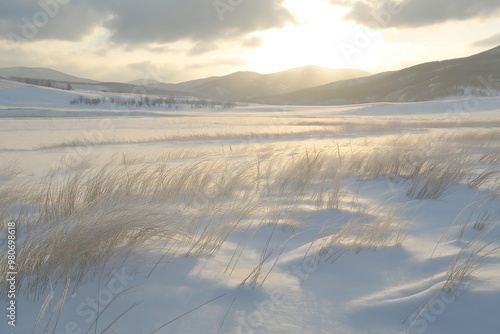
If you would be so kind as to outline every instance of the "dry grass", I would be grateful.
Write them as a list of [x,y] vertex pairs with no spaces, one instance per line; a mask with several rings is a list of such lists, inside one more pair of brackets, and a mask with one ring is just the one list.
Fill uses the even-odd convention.
[[[405,240],[410,228],[411,223],[400,218],[398,212],[403,208],[385,204],[377,207],[359,207],[356,211],[352,212],[352,217],[329,233],[326,237],[318,235],[317,240],[321,240],[316,257],[323,258],[327,261],[335,259],[339,252],[342,253],[348,251],[358,253],[364,250],[375,250],[380,247],[395,246],[401,245]],[[324,255],[328,253],[328,257]]]
[[[279,150],[272,146],[260,146],[259,151],[249,154],[248,147],[242,146],[222,159],[219,155],[210,156],[207,151],[193,149],[152,156],[117,156],[102,165],[88,157],[72,164],[72,171],[64,172],[56,171],[43,180],[36,190],[32,185],[14,184],[1,187],[2,197],[0,214],[2,218],[12,217],[18,220],[27,232],[22,267],[31,269],[21,273],[30,292],[45,287],[50,275],[55,275],[58,280],[63,280],[71,273],[72,282],[81,282],[87,273],[97,273],[102,266],[113,259],[150,244],[152,239],[180,240],[188,245],[188,255],[214,254],[230,235],[242,228],[243,221],[266,203],[291,203],[282,207],[282,211],[291,207],[312,202],[316,207],[341,210],[348,189],[347,181],[352,175],[364,180],[385,177],[403,180],[407,186],[407,196],[412,199],[440,199],[451,184],[465,183],[472,187],[483,186],[499,174],[495,166],[473,172],[471,164],[486,160],[494,164],[497,152],[489,150],[475,160],[468,151],[452,143],[458,140],[491,140],[492,132],[468,133],[442,135],[426,134],[389,138],[375,143],[333,144],[329,147],[306,149],[301,152],[293,148]],[[388,244],[396,227],[390,221],[398,220],[395,213],[389,209],[386,213],[365,212],[347,223],[330,238],[331,243],[345,243],[349,237],[354,248]],[[72,262],[70,254],[80,257],[82,263]],[[383,217],[368,222],[364,217]],[[11,211],[18,203],[16,215]]]
[[453,261],[448,272],[446,280],[443,287],[443,291],[451,291],[456,294],[468,284],[474,277],[474,276],[480,269],[488,264],[488,257],[496,253],[500,250],[500,247],[495,246],[496,240],[489,242],[484,242],[478,238],[470,241],[464,246],[456,256]]
[[[200,149],[180,150],[154,155],[118,155],[105,161],[89,156],[79,160],[62,161],[61,165],[68,168],[54,170],[37,184],[29,183],[11,173],[13,179],[0,184],[0,221],[17,220],[22,237],[19,249],[19,287],[29,295],[38,298],[51,291],[50,283],[62,285],[70,281],[74,290],[86,280],[101,276],[105,270],[138,254],[154,250],[166,254],[177,248],[173,255],[208,256],[216,254],[228,239],[237,240],[224,274],[232,275],[242,256],[265,227],[269,234],[262,244],[260,256],[242,283],[260,287],[278,264],[285,248],[305,232],[316,229],[304,256],[332,260],[346,252],[356,252],[403,244],[411,226],[399,213],[400,208],[390,202],[353,205],[353,184],[367,180],[396,182],[403,187],[403,197],[416,200],[435,200],[444,198],[451,186],[459,184],[489,190],[500,196],[498,145],[496,131],[469,130],[382,137],[378,139],[342,140],[318,147],[313,145],[298,147],[245,143],[216,150]],[[486,260],[493,245],[478,242],[467,243],[450,267],[445,289],[456,290],[473,276]],[[198,135],[152,139],[157,140],[257,139],[262,138],[275,139],[276,133],[256,133],[223,133],[209,136]],[[484,208],[469,219],[469,223],[484,236],[489,233],[497,218],[491,208]],[[305,208],[309,210],[330,210],[332,218],[320,226],[313,226],[296,213]],[[301,134],[319,137],[350,130],[360,124],[330,124],[331,129],[307,130]],[[89,142],[79,140],[55,145],[50,148],[125,142]],[[386,128],[371,131],[387,131],[411,126],[407,124],[388,123]],[[283,132],[280,138],[297,137],[297,132]],[[145,263],[153,272],[162,259],[155,263]],[[283,239],[276,238],[280,231],[288,236]],[[5,264],[0,262],[0,271],[6,271]]]
[[499,164],[500,162],[500,151],[498,150],[492,149],[490,152],[483,154],[479,160],[480,162],[484,162],[494,164]]
[[17,176],[22,173],[22,169],[19,162],[14,160],[15,161],[4,161],[0,160],[1,164],[0,165],[0,179],[3,178],[13,178]]
[[[18,221],[18,227],[23,238],[18,251],[19,287],[36,296],[44,292],[50,281],[58,283],[69,277],[76,286],[87,278],[95,277],[110,262],[126,258],[130,253],[152,247],[158,240],[191,243],[192,253],[196,255],[215,252],[225,239],[237,225],[238,220],[250,212],[250,205],[255,206],[252,200],[231,210],[218,201],[232,196],[246,170],[235,170],[224,163],[203,161],[188,166],[144,165],[131,166],[119,164],[115,159],[100,167],[92,169],[81,169],[63,175],[51,174],[42,181],[37,189],[25,184],[2,187],[1,216]],[[210,227],[205,226],[203,231],[198,233],[197,229],[204,225],[212,214]],[[193,208],[206,213],[198,216],[192,214]],[[216,171],[224,177],[214,177]],[[241,199],[248,200],[248,194]]]
[[[44,293],[49,281],[62,282],[69,278],[76,285],[98,274],[110,262],[125,258],[132,253],[152,246],[160,240],[185,243],[188,255],[195,256],[214,254],[231,234],[245,226],[243,222],[268,200],[289,202],[291,207],[301,202],[312,200],[318,207],[339,208],[343,191],[340,152],[306,151],[301,157],[265,154],[247,159],[226,160],[203,158],[185,161],[158,162],[162,157],[149,157],[154,163],[143,163],[145,159],[119,156],[101,165],[86,159],[74,166],[75,170],[64,173],[52,172],[35,187],[25,184],[5,186],[0,189],[6,194],[2,201],[1,216],[15,218],[23,232],[23,245],[19,250],[19,286],[35,296]],[[276,224],[291,225],[281,218],[271,218]],[[280,205],[282,213],[290,207]]]
[[463,120],[459,122],[448,120],[424,120],[420,121],[412,120],[378,120],[370,119],[369,121],[363,120],[346,120],[344,116],[340,118],[334,119],[328,118],[311,121],[295,121],[288,123],[291,125],[314,126],[334,126],[341,127],[346,131],[359,130],[361,129],[366,132],[371,133],[382,130],[385,132],[388,131],[394,131],[418,129],[426,130],[429,129],[446,129],[469,128],[496,128],[500,127],[500,121]]
[[285,126],[269,126],[268,122],[264,127],[259,123],[253,127],[262,127],[262,130],[234,130],[218,131],[194,130],[190,133],[168,133],[162,136],[132,139],[121,137],[85,137],[70,139],[52,144],[41,145],[35,149],[55,149],[122,144],[133,144],[161,142],[200,141],[209,141],[213,140],[222,141],[236,140],[253,141],[265,141],[300,137],[311,138],[329,138],[333,136],[340,138],[356,134],[371,135],[415,133],[434,136],[433,141],[480,143],[487,141],[499,141],[500,137],[498,129],[491,129],[500,127],[500,122],[470,121],[465,121],[459,124],[451,121],[424,121],[372,120],[368,121],[364,120],[326,119],[321,119],[313,121],[287,121]]
[[328,137],[337,132],[337,128],[330,128],[322,127],[317,129],[312,129],[308,128],[295,130],[281,131],[279,128],[274,131],[263,131],[235,132],[230,131],[215,133],[212,132],[208,133],[199,132],[201,133],[167,135],[160,137],[154,137],[141,139],[109,138],[77,138],[60,142],[55,144],[41,145],[35,149],[56,149],[95,146],[99,146],[117,144],[137,144],[161,142],[209,141],[214,140],[224,141],[233,140],[258,141],[267,140],[293,138],[302,137]]

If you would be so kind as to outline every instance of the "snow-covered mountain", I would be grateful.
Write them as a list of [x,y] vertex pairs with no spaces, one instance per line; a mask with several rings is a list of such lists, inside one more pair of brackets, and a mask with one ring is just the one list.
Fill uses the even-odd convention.
[[[386,72],[373,75],[367,72],[355,69],[334,70],[313,66],[307,66],[270,74],[262,74],[254,72],[238,72],[223,76],[216,76],[179,83],[161,83],[153,80],[141,79],[127,83],[104,83],[76,77],[52,70],[41,68],[12,68],[0,69],[0,78],[21,78],[42,79],[63,82],[78,83],[77,89],[106,91],[116,93],[144,92],[150,95],[192,96],[220,100],[240,101],[269,104],[306,105],[338,105],[380,102],[414,102],[475,97],[500,96],[500,46],[493,49],[468,57],[450,60],[430,62],[395,71]],[[97,82],[99,87],[94,87]]]
[[82,78],[66,74],[62,72],[46,68],[32,67],[12,67],[10,68],[0,68],[0,77],[7,79],[11,78],[24,79],[38,79],[49,80],[59,82],[81,83],[88,84],[93,84],[98,83],[98,81]]
[[27,68],[21,67],[0,69],[0,77],[7,79],[11,78],[22,79],[37,79],[50,80],[56,82],[68,82],[81,84],[77,88],[88,90],[95,90],[95,87],[87,87],[83,85],[93,85],[99,83],[99,90],[117,93],[144,91],[152,95],[185,95],[225,100],[240,101],[258,97],[289,93],[294,91],[313,87],[335,81],[369,76],[371,73],[355,69],[329,69],[316,66],[307,66],[270,74],[261,74],[254,72],[237,72],[224,76],[215,76],[178,83],[162,83],[152,79],[143,78],[126,83],[112,82],[98,82],[93,80],[79,78],[49,69],[41,68]]
[[340,80],[351,79],[369,76],[371,73],[356,69],[329,69],[316,66],[306,66],[269,74],[262,74],[254,72],[237,72],[224,76],[207,78],[189,81],[176,84],[162,84],[154,83],[146,86],[151,87],[188,92],[197,96],[230,100],[246,100],[258,97],[289,93],[299,90],[313,87]]
[[425,63],[397,71],[382,73],[368,77],[331,83],[321,86],[272,97],[254,99],[255,102],[281,104],[313,104],[323,105],[354,104],[376,102],[409,102],[428,101],[454,98],[495,96],[500,95],[500,46],[470,57]]
[[243,100],[259,96],[269,96],[278,94],[289,93],[302,89],[313,87],[334,81],[364,77],[370,75],[370,73],[355,69],[343,69],[339,70],[322,68],[317,66],[306,66],[276,73],[262,75],[254,72],[238,72],[206,82],[191,88],[191,91],[208,95],[214,97],[218,95]]

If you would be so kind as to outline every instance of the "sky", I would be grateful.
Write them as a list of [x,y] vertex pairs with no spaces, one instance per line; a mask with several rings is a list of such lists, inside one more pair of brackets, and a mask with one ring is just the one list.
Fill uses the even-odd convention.
[[47,67],[73,75],[97,80],[126,82],[136,79],[148,79],[173,83],[241,71],[271,73],[308,65],[314,65],[330,68],[356,68],[375,73],[403,68],[424,62],[468,56],[500,45],[500,1],[492,0],[234,0],[0,0],[0,67],[26,66],[31,67]]

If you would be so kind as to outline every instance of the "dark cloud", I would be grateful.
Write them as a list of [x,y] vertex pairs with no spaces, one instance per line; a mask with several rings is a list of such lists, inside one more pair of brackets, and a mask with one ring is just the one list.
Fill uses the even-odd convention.
[[500,45],[500,33],[497,33],[486,38],[478,40],[472,43],[473,46],[481,47],[485,47],[496,46]]
[[[237,38],[252,32],[282,27],[288,22],[294,22],[293,16],[279,1],[271,0],[147,0],[140,1],[133,0],[39,0],[0,0],[0,28],[4,39],[11,33],[26,38],[26,21],[30,21],[38,31],[26,40],[54,39],[78,41],[99,25],[111,30],[111,41],[121,44],[143,44],[151,42],[164,43],[187,39],[197,42],[210,42],[227,38]],[[48,17],[47,23],[39,26],[34,22],[34,17]],[[50,6],[41,6],[40,3],[50,3]]]
[[227,0],[221,0],[227,7],[215,7],[216,2],[212,0],[171,0],[167,1],[147,0],[139,2],[135,0],[122,0],[118,6],[113,6],[113,17],[105,22],[105,26],[113,32],[113,40],[120,43],[167,42],[172,42],[185,38],[197,41],[211,41],[226,38],[234,38],[251,32],[284,26],[287,21],[293,20],[291,14],[276,1],[262,0],[242,0],[238,6],[229,5]]
[[148,47],[147,50],[152,53],[163,53],[172,52],[175,50],[167,46],[154,46],[152,47]]
[[476,18],[495,17],[500,11],[500,1],[496,0],[404,0],[397,1],[393,0],[376,1],[360,0],[351,1],[340,0],[329,0],[333,4],[351,8],[344,19],[351,20],[371,28],[381,29],[392,27],[417,27],[431,25],[441,23],[452,20],[464,20]]
[[28,0],[18,0],[14,1],[6,0],[0,0],[0,38],[23,42],[50,39],[65,40],[73,41],[81,39],[88,34],[102,21],[102,17],[101,13],[98,9],[67,0],[42,0],[38,1]]

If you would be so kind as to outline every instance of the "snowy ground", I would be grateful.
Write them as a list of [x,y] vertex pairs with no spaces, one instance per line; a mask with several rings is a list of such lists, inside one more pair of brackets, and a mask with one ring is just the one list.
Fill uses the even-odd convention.
[[381,104],[333,107],[250,106],[226,110],[180,108],[174,111],[163,108],[127,109],[109,103],[94,107],[69,105],[74,97],[122,96],[95,91],[65,91],[0,81],[0,210],[2,255],[7,253],[8,222],[16,221],[17,242],[16,327],[8,326],[7,255],[0,261],[2,310],[1,333],[379,333],[500,333],[500,131],[500,98],[491,98],[404,104]]

